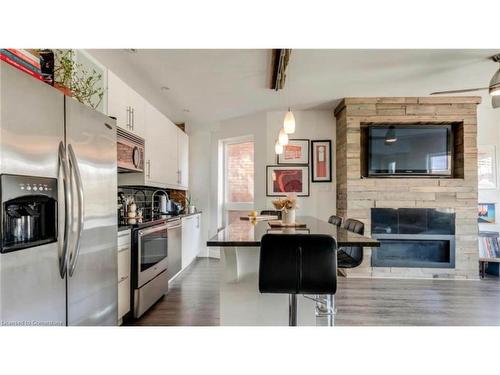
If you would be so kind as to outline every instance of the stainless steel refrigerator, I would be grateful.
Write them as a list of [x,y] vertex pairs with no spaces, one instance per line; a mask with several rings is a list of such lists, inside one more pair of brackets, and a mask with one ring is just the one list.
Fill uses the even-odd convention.
[[0,325],[117,325],[117,228],[116,205],[117,177],[116,152],[116,129],[114,120],[64,95],[57,90],[0,61],[0,166],[2,201],[2,250],[0,254]]

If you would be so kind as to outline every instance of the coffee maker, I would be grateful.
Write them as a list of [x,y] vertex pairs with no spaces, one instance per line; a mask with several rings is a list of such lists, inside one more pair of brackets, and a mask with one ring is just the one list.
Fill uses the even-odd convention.
[[0,253],[16,251],[57,241],[57,179],[3,174],[0,178],[1,204],[1,244]]

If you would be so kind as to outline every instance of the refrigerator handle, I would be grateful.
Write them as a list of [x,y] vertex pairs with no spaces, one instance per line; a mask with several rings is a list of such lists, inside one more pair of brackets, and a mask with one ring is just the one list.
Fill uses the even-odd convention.
[[74,152],[73,148],[70,143],[68,146],[68,151],[70,166],[70,172],[75,178],[75,182],[77,194],[78,213],[77,226],[76,232],[77,236],[73,252],[70,254],[69,263],[69,276],[71,277],[75,270],[79,255],[81,234],[82,234],[84,221],[84,197],[82,181],[77,159]]
[[70,184],[69,170],[65,148],[62,140],[59,145],[58,156],[59,164],[62,174],[64,197],[65,212],[64,215],[64,230],[62,248],[62,252],[59,258],[59,269],[60,275],[63,280],[67,272],[68,254],[68,243],[69,233],[71,229],[70,226],[70,221],[72,213],[72,194]]

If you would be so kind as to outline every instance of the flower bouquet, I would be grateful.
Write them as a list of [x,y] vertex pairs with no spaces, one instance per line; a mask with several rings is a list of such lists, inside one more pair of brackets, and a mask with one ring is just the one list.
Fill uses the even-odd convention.
[[292,195],[289,195],[284,198],[279,198],[272,201],[272,202],[276,210],[282,211],[282,222],[285,224],[295,224],[295,213],[298,206],[296,197]]

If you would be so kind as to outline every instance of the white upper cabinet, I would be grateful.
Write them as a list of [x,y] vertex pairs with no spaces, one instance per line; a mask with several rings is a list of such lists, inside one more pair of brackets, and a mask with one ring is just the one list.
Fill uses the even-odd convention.
[[184,190],[188,189],[189,161],[189,142],[188,135],[153,106],[146,101],[112,72],[108,70],[108,115],[116,117],[118,126],[145,139],[145,157],[144,172],[119,174],[118,181],[119,185],[144,185],[162,188],[168,188]]
[[145,100],[112,72],[108,70],[108,110],[107,112],[109,116],[116,117],[118,126],[139,136],[144,137],[145,131],[145,108],[146,104]]
[[158,110],[148,103],[146,105],[145,117],[146,121],[145,148],[145,184],[162,187],[167,183],[166,178],[166,172],[162,165],[163,161],[165,158],[165,145],[167,141],[167,137],[164,125],[164,117]]
[[179,177],[178,175],[179,186],[184,189],[188,189],[189,177],[189,140],[188,136],[185,132],[178,128],[177,135],[178,153],[178,161]]
[[164,166],[167,172],[167,180],[169,185],[173,188],[178,188],[179,183],[178,178],[178,145],[177,134],[180,130],[174,123],[167,119],[164,125],[166,129],[167,135],[167,145],[165,146],[165,150],[166,156],[164,160]]
[[145,161],[143,173],[132,173],[120,174],[117,182],[121,185],[144,185],[162,188],[168,188],[184,190],[188,189],[188,135],[184,132],[153,106],[146,102],[144,106],[145,148]]

